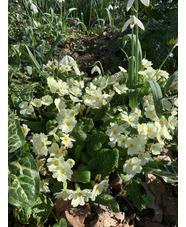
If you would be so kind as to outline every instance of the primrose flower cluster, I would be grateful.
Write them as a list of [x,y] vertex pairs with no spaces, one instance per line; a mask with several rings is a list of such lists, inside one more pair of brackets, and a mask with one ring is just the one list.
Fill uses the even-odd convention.
[[[93,189],[76,187],[76,191],[72,189],[72,184],[68,190],[68,185],[74,181],[74,172],[78,167],[78,163],[74,159],[75,146],[76,140],[73,135],[73,131],[78,124],[84,117],[94,119],[94,114],[98,113],[104,106],[110,106],[99,122],[95,127],[107,136],[108,142],[104,146],[111,149],[119,148],[126,152],[126,157],[123,163],[123,170],[124,174],[134,175],[142,172],[144,166],[162,152],[166,141],[172,140],[174,132],[177,128],[178,121],[177,117],[178,107],[177,97],[171,96],[167,96],[162,99],[164,115],[160,119],[156,113],[152,94],[150,88],[147,95],[141,97],[141,101],[136,108],[130,108],[118,102],[120,96],[127,97],[128,93],[127,81],[128,75],[127,71],[121,67],[119,72],[110,76],[103,76],[99,67],[96,64],[90,73],[99,75],[87,80],[82,79],[84,74],[79,71],[77,64],[73,58],[69,56],[65,56],[58,64],[57,62],[46,64],[45,69],[50,73],[53,67],[59,70],[59,73],[66,76],[60,77],[48,76],[47,81],[48,90],[47,88],[43,96],[37,96],[30,102],[24,101],[19,104],[20,114],[24,116],[35,116],[35,112],[44,113],[48,108],[52,108],[55,115],[51,129],[46,132],[49,134],[39,133],[33,133],[26,124],[22,124],[23,133],[26,138],[30,134],[33,150],[39,170],[42,176],[41,185],[41,192],[50,193],[50,177],[65,185],[60,192],[55,193],[56,198],[66,200],[70,200],[73,206],[83,205],[90,200],[95,201],[96,197],[108,188],[108,180],[104,178],[98,183],[92,184]],[[161,70],[157,71],[152,68],[152,62],[142,59],[143,70],[139,72],[141,81],[152,80],[154,79],[165,83],[168,76],[168,72]],[[76,73],[77,77],[71,77],[66,75]]]

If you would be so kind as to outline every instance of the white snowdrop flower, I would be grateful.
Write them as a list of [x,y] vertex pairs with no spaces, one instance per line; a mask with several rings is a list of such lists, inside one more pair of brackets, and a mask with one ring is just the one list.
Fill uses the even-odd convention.
[[23,132],[24,136],[25,138],[30,130],[26,124],[22,124],[21,128]]
[[58,168],[62,168],[64,164],[65,160],[64,162],[64,157],[62,156],[58,157],[54,156],[55,157],[51,157],[47,159],[47,164],[46,164],[50,172],[52,172],[56,170]]
[[163,99],[162,100],[163,109],[166,110],[170,111],[172,107],[172,105],[170,101],[167,101],[169,100],[165,98]]
[[153,143],[150,148],[151,153],[154,155],[159,155],[162,151],[164,144],[165,143]]
[[56,199],[61,199],[65,200],[65,201],[69,199],[69,197],[73,192],[73,190],[66,189],[62,189],[62,191],[54,194]]
[[91,197],[90,197],[92,201],[95,201],[96,197],[102,193],[104,191],[106,191],[109,185],[108,182],[108,180],[104,180],[102,181],[98,184],[94,185],[91,195]]
[[140,151],[142,151],[141,143],[140,139],[136,137],[134,138],[132,138],[128,137],[126,143],[128,149],[127,150],[127,154],[132,156],[136,154],[139,154]]
[[41,180],[40,183],[40,187],[41,185],[40,190],[41,192],[48,193],[50,192],[49,187],[48,188],[49,183],[47,179],[43,180]]
[[70,62],[72,66],[75,62],[76,64],[76,61],[70,56],[67,55],[63,57],[60,63],[66,66],[70,64]]
[[142,64],[144,68],[151,67],[153,65],[152,62],[147,60],[148,59],[142,59]]
[[57,84],[58,90],[58,94],[63,96],[64,95],[68,94],[70,92],[68,90],[69,88],[66,82],[64,82],[61,80],[59,80]]
[[91,74],[95,73],[93,72],[98,72],[98,74],[101,74],[101,70],[98,66],[94,66],[91,71]]
[[59,110],[57,111],[60,111],[66,108],[67,106],[64,99],[62,97],[60,98],[56,98],[54,101],[55,104],[57,109]]
[[125,31],[130,24],[130,26],[132,29],[136,23],[143,31],[145,29],[144,26],[140,20],[133,15],[131,16],[129,16],[131,17],[127,20],[122,28],[121,32]]
[[168,123],[169,129],[170,127],[173,131],[178,124],[178,120],[177,117],[173,116],[172,114],[171,117],[170,115],[168,119]]
[[144,165],[150,161],[154,160],[152,159],[150,154],[147,152],[140,152],[138,156],[138,157],[141,161],[141,165]]
[[69,90],[70,93],[75,96],[80,97],[82,94],[82,92],[80,88],[76,86],[72,86]]
[[42,104],[41,99],[35,98],[31,103],[32,105],[38,108],[42,106]]
[[35,6],[32,2],[30,5],[30,9],[35,13],[38,13],[38,8],[37,10],[36,4]]
[[77,122],[78,121],[74,118],[76,117],[69,117],[69,116],[63,120],[59,125],[58,127],[63,131],[61,132],[67,133],[71,132],[75,126]]
[[46,95],[42,97],[41,102],[42,104],[48,106],[52,104],[53,102],[53,100],[51,96],[50,95]]
[[83,189],[85,190],[79,190],[75,191],[71,194],[69,195],[69,199],[73,200],[71,202],[71,204],[73,207],[77,207],[79,205],[84,206],[86,202],[88,202],[89,199],[91,195],[91,190],[87,189]]
[[130,127],[137,127],[139,117],[136,115],[132,114],[128,115],[128,113],[124,111],[120,113],[121,119],[122,120],[126,121],[127,122],[132,126]]
[[115,83],[113,86],[113,87],[117,94],[119,94],[126,93],[128,89],[128,87],[124,84],[120,85],[119,83]]
[[26,101],[24,101],[20,103],[19,106],[21,108],[20,113],[25,116],[25,115],[30,114],[31,114],[35,111],[34,110],[33,106]]
[[140,173],[142,169],[141,164],[141,160],[139,158],[135,157],[133,157],[133,158],[126,161],[123,167],[123,172],[125,172],[130,175],[130,174],[135,175],[136,173]]
[[109,10],[113,10],[113,7],[110,3],[107,9]]
[[36,134],[38,133],[34,134],[32,139],[33,147],[33,152],[35,152],[35,154],[39,156],[44,156],[42,155],[47,156],[48,154],[48,149],[46,145],[46,144],[48,141],[48,135],[47,137],[44,133]]
[[69,163],[65,162],[61,165],[58,165],[60,166],[52,171],[53,173],[52,177],[55,178],[57,178],[57,181],[61,182],[65,182],[67,179],[71,179],[71,177],[73,173],[73,170],[72,172],[71,167]]
[[157,117],[155,110],[155,109],[154,105],[147,105],[149,106],[145,107],[145,110],[144,115],[148,118],[152,120],[155,120]]
[[57,81],[52,77],[48,77],[47,79],[47,83],[49,87],[51,92],[54,93],[57,91],[58,86],[57,85]]
[[52,143],[52,144],[48,149],[49,153],[51,157],[54,156],[57,158],[63,156],[63,151],[64,147],[63,146],[59,147],[60,146],[56,143]]
[[[129,0],[127,4],[127,11],[129,11],[133,4],[135,0]],[[150,0],[140,0],[145,6],[149,6],[150,2]]]
[[75,139],[71,137],[70,138],[68,134],[64,134],[62,135],[64,136],[59,138],[63,141],[61,143],[67,148],[72,148],[73,147],[73,143],[71,142],[75,142]]
[[73,65],[73,68],[76,75],[81,75],[82,74],[83,76],[83,73],[81,73],[76,63]]

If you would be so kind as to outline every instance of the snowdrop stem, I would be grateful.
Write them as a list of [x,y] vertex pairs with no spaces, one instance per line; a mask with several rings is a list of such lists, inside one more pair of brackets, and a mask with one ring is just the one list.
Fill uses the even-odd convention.
[[[138,45],[138,36],[139,36],[138,31],[138,27],[137,23],[135,27],[136,37],[136,43],[135,58],[135,67],[136,71],[135,75],[136,73],[135,78],[135,85],[137,85],[138,81],[138,52],[139,52],[138,48],[139,50]],[[135,0],[135,8],[136,12],[135,15],[137,19],[138,17],[138,0]]]
[[134,28],[132,28],[132,45],[131,43],[132,47],[131,50],[132,62],[131,66],[132,76],[130,83],[130,86],[133,86],[134,76]]
[[103,76],[104,76],[104,71],[102,65],[103,64],[99,61],[96,61],[94,65],[95,67],[98,62],[99,64],[100,65]]

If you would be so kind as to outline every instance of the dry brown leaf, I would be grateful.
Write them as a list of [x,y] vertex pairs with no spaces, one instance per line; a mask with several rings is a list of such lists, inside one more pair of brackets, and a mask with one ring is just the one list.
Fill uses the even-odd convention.
[[66,210],[68,210],[69,206],[68,201],[65,201],[61,199],[56,199],[54,208],[56,212],[56,217],[59,221],[61,219],[59,218],[65,217],[64,212]]
[[116,174],[115,179],[111,181],[110,186],[112,188],[118,192],[119,193],[123,191],[123,181],[119,174]]
[[93,220],[90,224],[91,227],[110,227],[123,226],[125,215],[123,212],[114,213],[110,208],[100,204],[95,208],[97,215],[98,213],[98,218],[97,220]]

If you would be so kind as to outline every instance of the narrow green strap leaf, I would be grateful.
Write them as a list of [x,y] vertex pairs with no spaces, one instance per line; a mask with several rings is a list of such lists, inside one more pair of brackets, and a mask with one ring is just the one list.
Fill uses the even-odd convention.
[[178,78],[178,72],[176,72],[172,75],[171,75],[166,84],[163,90],[164,92],[164,94],[166,94],[168,90],[175,86],[177,84]]
[[154,80],[149,81],[148,79],[148,81],[150,85],[153,97],[154,104],[156,113],[159,118],[161,118],[162,114],[163,116],[163,111],[162,98],[163,98],[161,89],[158,83]]
[[41,67],[36,59],[33,55],[28,46],[25,44],[26,49],[27,49],[30,61],[31,61],[40,72],[41,68]]
[[129,105],[132,109],[133,108],[137,107],[138,104],[137,97],[138,94],[137,89],[129,89],[128,91],[129,101]]
[[62,36],[60,33],[57,38],[53,44],[52,44],[47,56],[45,63],[46,65],[51,57],[52,53],[54,49],[57,45],[60,40],[61,40]]
[[68,9],[68,10],[65,14],[63,19],[64,23],[65,23],[67,19],[71,12],[75,11],[76,10],[78,9],[76,8],[72,8]]
[[144,166],[143,167],[143,171],[146,173],[150,173],[158,176],[162,178],[167,183],[171,183],[178,182],[178,163],[176,162],[174,162],[162,160],[157,159],[153,161],[148,163]]

